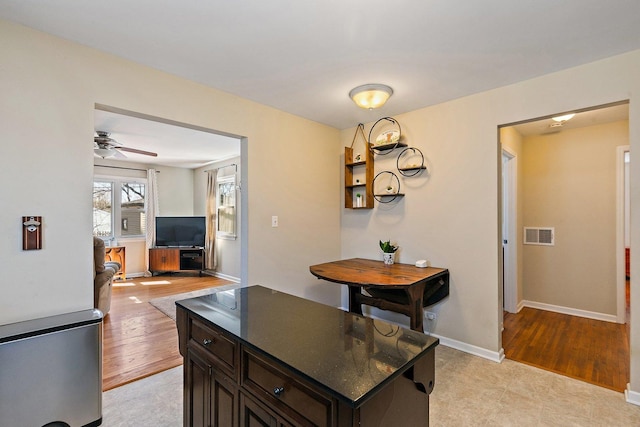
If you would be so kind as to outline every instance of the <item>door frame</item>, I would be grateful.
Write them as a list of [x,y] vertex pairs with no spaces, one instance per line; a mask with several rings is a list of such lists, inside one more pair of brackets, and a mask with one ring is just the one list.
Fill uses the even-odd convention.
[[617,323],[626,323],[626,290],[625,257],[625,184],[626,179],[625,174],[625,165],[624,160],[626,152],[630,152],[630,145],[616,147],[616,305],[617,309],[616,318]]
[[[503,309],[511,313],[518,313],[518,307],[517,260],[517,168],[518,166],[516,154],[506,147],[502,147],[502,192],[501,196],[502,200],[502,225],[501,229],[504,259],[503,257],[503,285],[504,289],[503,300]],[[503,240],[507,240],[506,249]]]

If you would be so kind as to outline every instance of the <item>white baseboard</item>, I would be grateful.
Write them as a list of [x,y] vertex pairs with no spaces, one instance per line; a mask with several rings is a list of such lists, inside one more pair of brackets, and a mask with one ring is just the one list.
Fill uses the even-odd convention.
[[627,403],[633,404],[639,406],[640,406],[640,392],[632,391],[630,388],[630,384],[627,384],[627,388],[625,391],[625,398]]
[[127,274],[125,279],[130,279],[144,277],[145,275],[145,273],[143,272],[139,272],[137,273],[129,273]]
[[[236,283],[240,283],[240,278],[212,271],[208,272],[209,271],[203,271],[203,274],[205,274],[216,277]],[[145,277],[145,273],[143,272],[138,272],[140,273],[135,273],[127,274],[126,278],[129,279],[144,277]]]
[[518,313],[525,307],[524,302],[525,301],[520,301],[517,305],[516,309],[517,309],[516,313]]
[[452,339],[434,334],[430,334],[430,335],[439,339],[441,344],[445,346],[489,360],[497,363],[501,363],[505,357],[503,348],[498,352],[493,351],[473,345]]
[[212,275],[212,276],[216,277],[236,283],[240,283],[240,278],[239,278],[221,273],[217,272],[209,272],[205,271],[204,274]]
[[617,323],[617,316],[609,314],[594,312],[572,308],[543,303],[532,301],[523,300],[521,303],[523,307],[528,307],[538,309],[570,315],[608,322]]
[[[459,341],[445,337],[432,333],[427,334],[440,340],[440,344],[467,353],[495,362],[500,363],[504,360],[505,357],[503,348],[497,352]],[[373,315],[369,314],[367,316],[403,327],[408,328],[408,325],[404,324],[400,324],[396,322]],[[348,311],[348,309],[341,307],[341,310]]]

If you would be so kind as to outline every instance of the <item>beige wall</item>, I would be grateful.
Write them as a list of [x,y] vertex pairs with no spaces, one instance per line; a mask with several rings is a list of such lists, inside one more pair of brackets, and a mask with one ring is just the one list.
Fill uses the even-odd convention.
[[[497,126],[554,113],[630,99],[630,148],[640,150],[640,110],[635,99],[640,90],[640,50],[397,116],[409,143],[424,150],[431,171],[426,178],[416,178],[405,186],[407,196],[395,208],[353,211],[342,208],[341,154],[353,137],[354,128],[342,132],[53,37],[0,21],[0,37],[3,65],[0,69],[0,123],[2,131],[0,170],[7,180],[21,185],[2,185],[3,207],[0,211],[0,260],[3,270],[0,324],[87,308],[92,305],[90,231],[92,161],[93,107],[97,103],[244,136],[242,147],[246,236],[243,240],[243,281],[262,284],[337,306],[341,286],[323,283],[310,277],[308,265],[343,257],[379,257],[378,239],[390,238],[401,244],[400,262],[411,262],[422,257],[451,270],[451,296],[438,307],[438,319],[432,330],[453,344],[489,357],[499,357],[501,349],[500,320],[502,316],[498,287],[499,222]],[[20,250],[21,215],[44,215],[44,250],[26,253]],[[631,389],[640,391],[640,316],[631,316]],[[632,246],[640,245],[640,184],[640,168],[631,168]],[[632,290],[640,275],[640,251],[632,251]],[[631,310],[640,306],[640,294],[631,293]],[[395,167],[392,160],[377,162],[377,170]],[[271,214],[280,216],[280,228],[270,228]],[[61,270],[73,259],[78,268]]]
[[[94,106],[100,104],[245,137],[243,147],[243,172],[246,184],[242,197],[246,199],[246,250],[242,261],[246,283],[257,283],[334,305],[339,304],[339,289],[322,284],[308,272],[308,265],[340,256],[339,202],[336,192],[339,185],[339,134],[337,130],[106,54],[4,21],[0,21],[0,49],[3,53],[3,65],[0,69],[0,126],[2,133],[0,168],[4,181],[0,214],[0,263],[3,273],[0,303],[0,324],[91,308],[93,304],[91,232],[91,195],[93,171]],[[21,219],[23,215],[43,215],[43,249],[39,251],[21,251]],[[280,215],[280,228],[270,228],[271,215]],[[161,207],[163,214],[178,213],[180,206]],[[190,212],[193,208],[192,192],[184,204]],[[307,161],[301,161],[300,152],[305,152]]]
[[616,316],[616,146],[628,145],[628,121],[623,121],[545,135],[533,136],[524,138],[522,162],[523,174],[524,226],[555,227],[555,246],[522,245],[523,257],[524,297],[526,301],[582,310],[595,313]]
[[[377,206],[371,211],[342,209],[342,258],[357,256],[379,258],[378,239],[390,238],[400,245],[399,261],[410,263],[423,258],[429,259],[432,265],[450,268],[451,276],[451,295],[431,310],[438,313],[436,322],[427,322],[426,328],[442,338],[442,342],[497,360],[502,356],[501,332],[502,306],[499,289],[499,255],[501,251],[499,236],[499,161],[498,126],[536,118],[560,112],[589,107],[630,99],[630,145],[640,145],[640,111],[635,106],[632,94],[639,93],[640,51],[626,54],[434,106],[394,116],[400,122],[408,144],[419,148],[425,153],[430,171],[428,177],[405,179],[403,185],[406,195],[396,206]],[[632,243],[640,241],[640,215],[634,205],[640,204],[640,188],[632,184],[640,181],[640,169],[631,167]],[[376,172],[395,169],[394,155],[386,158],[376,157]],[[632,386],[637,383],[640,390],[640,356],[632,352]],[[342,131],[342,146],[350,145],[355,128]],[[380,311],[379,315],[408,324],[406,317]],[[632,250],[632,280],[639,261]],[[632,330],[632,341],[640,339],[640,335]],[[372,123],[365,125],[366,134]],[[635,300],[632,293],[632,313]]]

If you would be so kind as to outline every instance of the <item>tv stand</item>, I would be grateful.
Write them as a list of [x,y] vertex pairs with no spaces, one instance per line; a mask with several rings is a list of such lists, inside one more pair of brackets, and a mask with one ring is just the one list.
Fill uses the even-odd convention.
[[199,247],[164,247],[160,248],[153,248],[149,249],[149,269],[151,273],[181,272],[188,271],[198,271],[201,276],[204,269],[204,259],[205,261],[204,249]]

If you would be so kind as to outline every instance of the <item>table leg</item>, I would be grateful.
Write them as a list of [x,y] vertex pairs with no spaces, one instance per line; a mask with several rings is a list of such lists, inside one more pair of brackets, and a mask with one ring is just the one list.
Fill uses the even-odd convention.
[[423,327],[423,300],[425,285],[425,283],[418,283],[405,289],[409,299],[410,321],[410,328],[417,331],[424,332]]
[[349,286],[349,310],[350,312],[362,315],[362,308],[360,303],[358,302],[357,295],[360,294],[360,286]]

